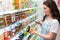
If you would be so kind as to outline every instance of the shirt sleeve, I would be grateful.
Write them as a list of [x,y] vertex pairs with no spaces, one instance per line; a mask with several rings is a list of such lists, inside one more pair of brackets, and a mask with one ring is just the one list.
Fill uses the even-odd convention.
[[57,33],[58,32],[59,22],[56,20],[54,21],[53,22],[51,25],[49,32]]

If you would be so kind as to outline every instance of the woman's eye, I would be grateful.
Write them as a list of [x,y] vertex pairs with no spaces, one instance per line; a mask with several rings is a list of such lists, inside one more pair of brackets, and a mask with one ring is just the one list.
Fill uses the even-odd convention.
[[45,6],[44,9],[46,9]]

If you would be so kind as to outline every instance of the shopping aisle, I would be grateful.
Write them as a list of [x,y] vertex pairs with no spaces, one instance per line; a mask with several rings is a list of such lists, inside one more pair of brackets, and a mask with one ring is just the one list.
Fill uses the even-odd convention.
[[[37,0],[5,0],[7,1],[3,0],[0,0],[0,40],[28,40],[28,38],[30,34],[29,32],[30,28],[34,28],[35,26],[35,22],[38,18],[37,19],[38,14],[37,11],[38,3],[37,5]],[[32,34],[31,38],[33,36]],[[37,28],[36,29],[37,31]]]
[[[29,29],[31,28],[35,28],[35,31],[38,31],[36,32],[41,33],[42,26],[41,28],[42,25],[34,23],[38,20],[41,20],[44,15],[43,4],[43,2],[46,0],[0,0],[0,40],[36,40],[40,39],[40,36],[34,35],[35,34],[32,35],[28,32],[33,29]],[[59,28],[58,37],[57,35],[57,40],[59,40],[60,36],[59,37],[60,33],[60,29]]]

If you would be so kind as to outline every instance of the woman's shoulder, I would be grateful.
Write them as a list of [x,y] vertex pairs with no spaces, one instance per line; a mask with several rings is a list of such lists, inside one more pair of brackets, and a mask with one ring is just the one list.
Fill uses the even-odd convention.
[[51,21],[53,25],[54,22],[55,24],[59,24],[58,20],[57,19],[54,19]]

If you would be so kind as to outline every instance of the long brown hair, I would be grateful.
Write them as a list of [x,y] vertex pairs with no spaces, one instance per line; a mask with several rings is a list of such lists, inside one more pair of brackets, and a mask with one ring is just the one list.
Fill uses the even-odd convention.
[[[50,8],[51,12],[51,15],[53,19],[57,19],[59,22],[60,24],[60,14],[57,6],[55,2],[56,1],[51,0],[47,0],[43,2],[43,4]],[[43,21],[45,19],[46,15],[43,17]]]

